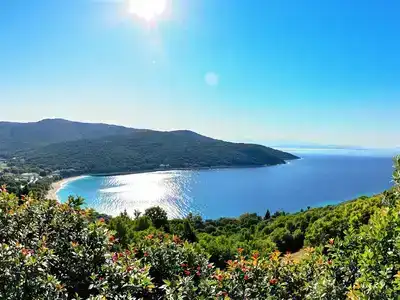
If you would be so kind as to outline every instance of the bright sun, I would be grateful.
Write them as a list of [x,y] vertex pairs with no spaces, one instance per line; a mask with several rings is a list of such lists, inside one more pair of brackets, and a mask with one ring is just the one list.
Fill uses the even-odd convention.
[[128,0],[128,5],[129,13],[130,13],[134,14],[143,19],[147,21],[151,21],[162,14],[165,10],[167,5],[167,0]]

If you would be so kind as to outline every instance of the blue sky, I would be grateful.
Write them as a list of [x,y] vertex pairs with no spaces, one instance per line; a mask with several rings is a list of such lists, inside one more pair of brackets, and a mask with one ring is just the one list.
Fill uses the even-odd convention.
[[190,129],[210,136],[229,140],[274,143],[278,141],[309,141],[314,143],[391,147],[400,145],[400,5],[399,1],[317,0],[170,0],[163,15],[149,22],[129,12],[127,0],[2,0],[0,6],[0,85],[1,119],[12,121],[33,121],[50,117],[59,117],[81,121],[114,123],[135,127],[165,130]]

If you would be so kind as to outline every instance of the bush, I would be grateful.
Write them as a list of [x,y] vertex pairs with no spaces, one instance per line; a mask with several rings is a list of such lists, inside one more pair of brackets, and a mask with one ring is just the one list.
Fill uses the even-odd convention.
[[[207,226],[218,226],[223,235],[216,236],[205,233],[198,233],[198,243],[189,243],[176,236],[161,232],[150,226],[143,231],[133,231],[134,244],[128,243],[127,234],[141,222],[148,224],[148,218],[132,220],[125,214],[110,220],[110,224],[119,230],[120,242],[111,232],[103,219],[96,219],[94,211],[81,208],[82,199],[71,197],[65,205],[52,200],[37,200],[32,197],[18,197],[7,192],[4,186],[0,190],[0,299],[192,299],[388,299],[397,299],[400,291],[400,157],[394,162],[397,168],[394,173],[395,187],[380,197],[372,198],[371,203],[375,203],[373,209],[366,208],[370,199],[362,199],[342,205],[320,209],[311,209],[301,214],[275,216],[273,220],[262,221],[252,215],[246,215],[240,219],[223,219],[207,222]],[[324,221],[340,227],[343,233],[327,226],[321,231],[314,227],[307,234],[318,242],[327,239],[326,244],[315,248],[308,247],[302,250],[301,255],[283,254],[277,250],[267,254],[275,245],[269,238],[260,239],[268,231],[279,247],[299,247],[304,238],[303,232],[315,218],[321,220],[328,215],[333,217]],[[194,225],[201,227],[200,220],[193,222],[193,217],[181,222],[172,222],[172,228],[181,228],[191,234]],[[240,232],[233,236],[226,235],[235,228],[241,228]],[[254,252],[253,248],[263,248],[264,253]],[[348,224],[344,226],[343,218],[347,218]],[[249,234],[257,238],[247,240]],[[133,226],[124,227],[124,222]],[[337,238],[328,235],[339,234]]]
[[[88,298],[92,296],[107,295],[118,293],[129,293],[133,296],[141,297],[151,289],[151,281],[147,274],[148,268],[136,268],[138,262],[136,258],[130,256],[126,257],[123,264],[116,265],[111,250],[114,238],[102,219],[91,223],[91,210],[80,209],[80,199],[70,198],[67,204],[60,204],[53,200],[37,200],[30,197],[19,198],[6,192],[5,187],[0,194],[0,267],[2,271],[0,275],[0,299],[71,299],[74,295],[84,298]],[[136,282],[136,288],[126,284],[126,282]],[[132,270],[126,271],[133,266]]]

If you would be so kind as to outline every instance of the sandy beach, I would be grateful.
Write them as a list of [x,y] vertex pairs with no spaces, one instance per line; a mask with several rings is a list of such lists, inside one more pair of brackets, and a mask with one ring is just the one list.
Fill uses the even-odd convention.
[[47,194],[47,198],[50,199],[55,199],[59,200],[57,194],[59,190],[63,188],[63,186],[64,186],[70,182],[73,181],[86,177],[87,176],[81,175],[83,176],[77,176],[64,179],[53,183],[48,193]]

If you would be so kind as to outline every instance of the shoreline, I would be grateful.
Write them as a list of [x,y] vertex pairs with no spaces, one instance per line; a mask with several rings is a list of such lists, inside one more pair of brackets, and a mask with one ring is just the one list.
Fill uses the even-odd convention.
[[115,172],[105,173],[98,173],[88,174],[84,176],[103,177],[111,176],[128,175],[147,173],[165,172],[172,171],[191,171],[212,170],[233,169],[252,168],[256,168],[267,167],[270,165],[265,165],[261,166],[237,166],[233,167],[229,166],[225,166],[205,167],[181,168],[159,168],[146,170],[130,171]]
[[102,176],[100,177],[124,175],[137,174],[146,173],[174,171],[193,171],[212,170],[235,169],[252,169],[277,166],[286,165],[293,160],[299,160],[304,159],[300,157],[295,159],[285,160],[284,163],[279,164],[267,165],[268,164],[262,165],[249,165],[235,166],[237,165],[229,166],[220,165],[222,166],[199,167],[188,167],[166,168],[156,168],[144,170],[130,171],[113,172],[105,173],[94,173],[83,175],[81,176],[91,176],[95,177]]
[[[145,170],[131,171],[119,172],[101,173],[97,173],[87,174],[65,178],[56,182],[52,183],[51,187],[47,194],[46,198],[50,199],[60,200],[57,194],[64,186],[73,181],[88,177],[90,176],[95,177],[101,177],[125,175],[148,173],[167,171],[189,171],[212,170],[237,169],[250,168],[259,168],[275,166],[284,165],[288,165],[291,160],[286,160],[284,164],[268,165],[259,165],[237,166],[224,166],[202,167],[176,168],[161,168]],[[291,159],[294,160],[299,160],[303,158]]]
[[87,177],[87,175],[79,175],[81,176],[76,176],[63,179],[52,183],[51,186],[51,187],[46,196],[46,198],[50,199],[54,199],[58,201],[60,201],[59,196],[58,198],[57,194],[64,186],[73,181]]

